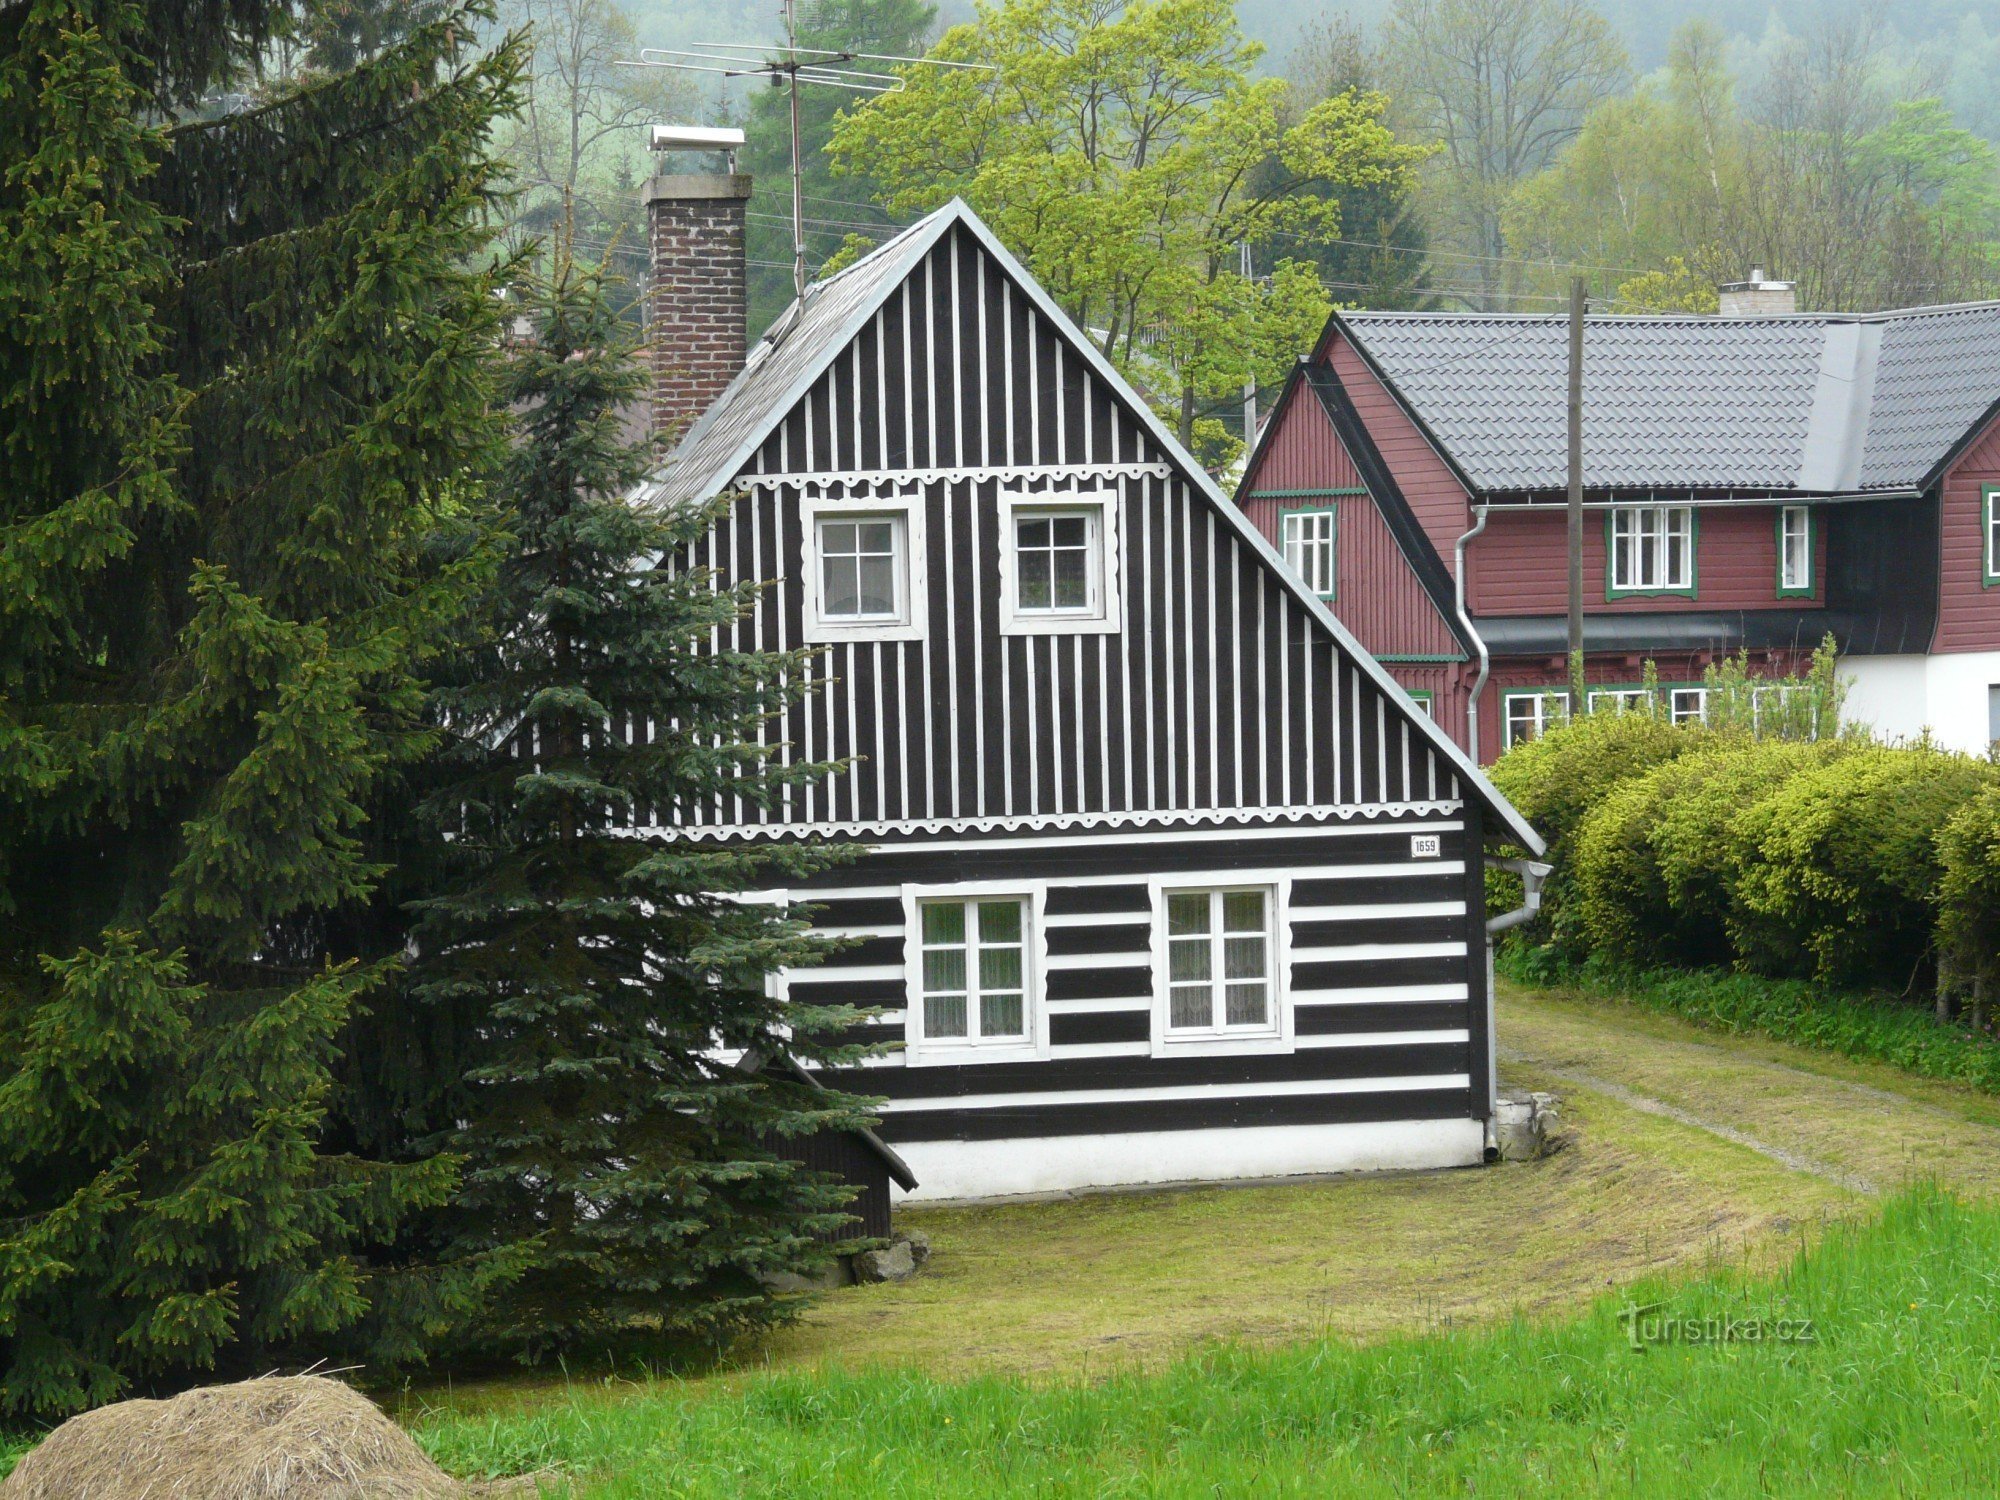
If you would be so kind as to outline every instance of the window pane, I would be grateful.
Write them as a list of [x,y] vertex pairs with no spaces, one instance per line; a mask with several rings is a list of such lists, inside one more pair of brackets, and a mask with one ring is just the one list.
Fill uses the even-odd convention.
[[1185,987],[1175,986],[1170,991],[1170,1026],[1175,1028],[1206,1027],[1213,1025],[1211,993],[1207,985]]
[[1169,945],[1169,978],[1171,983],[1207,981],[1211,978],[1211,946],[1207,938],[1171,939]]
[[1032,552],[1023,551],[1018,557],[1020,608],[1046,610],[1052,606],[1050,555],[1046,551]]
[[966,987],[967,968],[965,951],[961,948],[926,949],[923,955],[924,987],[926,992],[945,993],[963,991]]
[[890,615],[896,613],[895,584],[895,563],[893,558],[882,556],[864,556],[858,563],[859,613],[873,615]]
[[1209,930],[1209,896],[1205,893],[1194,892],[1173,894],[1168,897],[1168,922],[1170,935],[1205,933]]
[[981,901],[978,908],[979,933],[982,943],[1019,943],[1022,935],[1022,907],[1020,901]]
[[1054,544],[1061,547],[1080,549],[1085,547],[1087,542],[1088,522],[1083,516],[1064,516],[1055,518],[1052,522]]
[[1051,523],[1048,518],[1029,518],[1017,521],[1017,544],[1022,547],[1046,548],[1050,543]]
[[964,1038],[967,1034],[967,1010],[965,997],[961,995],[926,996],[924,1003],[925,1035],[932,1038]]
[[1064,550],[1055,554],[1054,600],[1056,608],[1079,609],[1088,607],[1087,554],[1081,550]]
[[1264,928],[1264,893],[1257,891],[1226,893],[1223,897],[1224,927],[1225,932],[1262,932]]
[[1224,940],[1224,974],[1226,979],[1263,979],[1266,973],[1266,945],[1263,936],[1250,937],[1229,937]]
[[886,520],[863,523],[858,526],[860,549],[865,552],[886,555],[894,551],[894,528],[892,523]]
[[856,525],[852,522],[828,521],[821,523],[820,532],[822,552],[828,554],[851,554],[855,551]]
[[1268,1001],[1268,986],[1260,981],[1255,983],[1233,983],[1228,985],[1226,991],[1225,1024],[1231,1026],[1261,1026],[1269,1024]]
[[1022,984],[1022,950],[1018,947],[989,947],[981,945],[979,956],[979,977],[981,990],[1005,991],[1019,989]]
[[1023,997],[1019,992],[997,993],[982,991],[980,999],[980,1026],[982,1038],[1019,1038],[1025,1034]]
[[827,616],[850,616],[862,612],[858,566],[854,557],[829,555],[824,558],[824,606]]
[[965,935],[965,908],[957,903],[939,903],[928,903],[922,907],[923,940],[926,944],[963,942]]

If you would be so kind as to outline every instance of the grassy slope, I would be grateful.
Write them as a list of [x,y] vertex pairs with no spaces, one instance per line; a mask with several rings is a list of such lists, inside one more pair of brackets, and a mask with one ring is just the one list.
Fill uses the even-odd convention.
[[2000,1405],[1994,1330],[2000,1326],[2000,1212],[1920,1191],[1892,1202],[1884,1216],[1838,1227],[1772,1279],[1730,1271],[1635,1291],[1685,1316],[1813,1317],[1818,1343],[1671,1347],[1631,1353],[1617,1315],[1623,1296],[1603,1296],[1574,1319],[1526,1321],[1359,1346],[1321,1341],[1274,1352],[1215,1348],[1154,1374],[1048,1384],[993,1376],[954,1384],[916,1373],[789,1374],[699,1396],[671,1384],[583,1391],[534,1412],[435,1417],[418,1424],[419,1437],[451,1468],[473,1475],[560,1464],[593,1500],[640,1496],[1314,1495],[1557,1494],[1990,1494],[2000,1490],[2000,1451],[1989,1439]]

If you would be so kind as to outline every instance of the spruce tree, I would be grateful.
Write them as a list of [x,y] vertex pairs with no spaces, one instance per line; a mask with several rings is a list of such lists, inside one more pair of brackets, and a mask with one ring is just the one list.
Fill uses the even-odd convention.
[[714,650],[713,639],[751,603],[757,586],[727,587],[687,560],[712,519],[708,507],[651,510],[628,502],[650,453],[625,437],[620,411],[643,397],[647,379],[597,268],[577,266],[559,241],[548,274],[528,288],[524,337],[512,349],[505,394],[519,427],[500,491],[510,543],[486,602],[486,647],[463,660],[438,702],[451,735],[446,782],[425,801],[441,892],[419,903],[411,981],[427,1034],[459,1040],[454,1088],[419,1115],[461,1122],[443,1142],[469,1160],[452,1231],[456,1255],[492,1255],[531,1245],[536,1263],[496,1306],[485,1335],[517,1355],[641,1333],[714,1340],[783,1312],[762,1278],[812,1266],[829,1252],[813,1235],[841,1230],[849,1190],[780,1158],[776,1140],[865,1121],[857,1100],[815,1087],[786,1063],[841,1064],[860,1054],[841,1039],[855,1011],[783,1004],[766,991],[769,971],[821,955],[826,944],[786,911],[731,898],[823,867],[831,852],[797,845],[725,846],[674,834],[674,813],[725,797],[770,798],[827,766],[781,767],[754,746],[756,728],[796,692],[802,656]]
[[405,1356],[470,1313],[504,1262],[396,1266],[377,1253],[415,1215],[449,1202],[458,1166],[450,1157],[368,1160],[327,1139],[335,1060],[357,1007],[394,958],[353,920],[380,875],[362,815],[388,773],[428,752],[422,672],[479,583],[473,561],[439,565],[429,541],[496,447],[490,370],[496,323],[490,277],[465,269],[485,241],[491,121],[511,103],[519,47],[471,53],[477,13],[458,10],[361,68],[211,119],[197,105],[241,77],[288,14],[276,0],[34,0],[0,9],[0,609],[0,1358],[0,1410],[52,1415],[212,1369],[245,1371],[331,1352]]

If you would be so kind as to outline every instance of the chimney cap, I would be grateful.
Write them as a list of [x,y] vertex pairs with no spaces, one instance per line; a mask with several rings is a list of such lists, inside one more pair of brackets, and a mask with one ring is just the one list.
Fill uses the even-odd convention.
[[650,149],[654,151],[681,150],[710,151],[733,151],[745,145],[745,133],[741,128],[688,126],[655,124],[650,133]]

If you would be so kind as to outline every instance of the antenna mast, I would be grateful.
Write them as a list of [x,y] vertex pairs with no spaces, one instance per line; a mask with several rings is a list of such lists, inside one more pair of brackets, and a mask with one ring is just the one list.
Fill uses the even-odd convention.
[[793,241],[793,275],[796,297],[803,299],[806,285],[806,251],[804,237],[802,178],[802,146],[799,113],[799,56],[796,29],[796,0],[783,0],[783,17],[785,26],[789,99],[791,185]]

